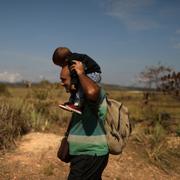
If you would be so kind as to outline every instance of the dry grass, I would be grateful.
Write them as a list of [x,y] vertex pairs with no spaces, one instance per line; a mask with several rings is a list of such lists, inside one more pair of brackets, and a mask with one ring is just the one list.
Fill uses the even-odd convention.
[[[55,123],[59,126],[63,126],[67,120],[70,116],[70,113],[64,111],[57,107],[60,100],[65,100],[67,97],[61,88],[60,91],[55,87],[51,87],[43,88],[40,86],[30,88],[16,87],[18,88],[12,87],[7,90],[3,90],[8,88],[6,86],[2,91],[0,98],[1,103],[0,106],[0,149],[4,149],[9,148],[14,144],[14,140],[18,137],[32,130],[37,131],[50,131],[52,126],[53,128]],[[8,92],[12,95],[8,97],[6,92]]]
[[176,136],[180,136],[180,103],[178,99],[172,96],[168,95],[164,95],[160,93],[155,92],[151,93],[148,103],[144,105],[143,96],[143,92],[124,91],[120,91],[114,90],[116,91],[109,90],[109,96],[118,100],[122,102],[129,108],[130,116],[136,125],[132,136],[134,141],[139,145],[139,147],[143,153],[142,156],[147,159],[150,163],[154,164],[166,172],[174,171],[180,174],[180,169],[178,164],[180,160],[179,151],[180,153],[180,144],[173,147],[169,147],[167,141],[167,137],[172,137],[176,138]]
[[[144,156],[152,163],[166,171],[173,169],[176,171],[180,171],[174,166],[180,159],[179,151],[179,146],[169,148],[167,144],[167,137],[180,136],[180,102],[172,96],[153,92],[149,99],[148,104],[144,104],[143,97],[143,92],[139,91],[111,90],[109,87],[107,91],[110,97],[118,100],[124,103],[128,108],[130,113],[130,117],[136,125],[135,129],[132,135],[135,143],[139,144],[144,153]],[[70,118],[71,114],[58,108],[58,104],[67,101],[68,95],[56,84],[48,84],[44,83],[30,88],[21,87],[15,88],[5,88],[11,96],[7,96],[6,93],[1,93],[0,118],[0,148],[2,149],[9,148],[14,141],[14,139],[30,130],[58,132],[58,127],[61,127],[65,125],[68,118]],[[52,173],[52,169],[51,165],[47,165],[45,168],[48,173],[47,175]]]

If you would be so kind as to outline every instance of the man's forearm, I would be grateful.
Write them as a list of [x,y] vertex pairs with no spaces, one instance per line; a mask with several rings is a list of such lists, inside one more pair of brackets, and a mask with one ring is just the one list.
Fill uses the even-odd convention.
[[79,74],[78,77],[79,75],[79,80],[86,98],[93,101],[96,101],[99,95],[100,89],[100,88],[97,84],[96,82],[95,82],[87,76],[85,75],[87,74]]

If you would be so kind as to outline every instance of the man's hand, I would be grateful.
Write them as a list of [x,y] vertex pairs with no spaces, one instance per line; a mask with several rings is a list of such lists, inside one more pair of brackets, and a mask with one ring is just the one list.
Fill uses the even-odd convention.
[[70,67],[70,70],[75,70],[79,78],[80,83],[81,85],[86,98],[89,100],[93,101],[97,101],[99,95],[100,89],[100,87],[91,79],[85,74],[84,66],[83,66],[82,62],[74,60],[73,59],[74,64]]
[[78,76],[82,74],[85,74],[84,66],[83,66],[82,62],[74,60],[73,61],[74,64],[70,67],[71,72],[73,70],[75,70]]

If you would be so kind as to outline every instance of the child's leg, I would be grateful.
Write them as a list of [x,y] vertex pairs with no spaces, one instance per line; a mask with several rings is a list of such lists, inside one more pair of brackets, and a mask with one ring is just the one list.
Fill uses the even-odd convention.
[[79,80],[76,74],[77,73],[71,72],[71,94],[69,98],[69,103],[75,104],[74,103],[76,98],[76,94],[78,90],[79,82]]
[[83,102],[83,98],[84,94],[82,88],[82,87],[79,83],[78,90],[75,96],[74,101],[75,106],[81,106]]
[[76,98],[76,93],[71,93],[70,98],[69,96],[69,101],[67,102],[74,104],[74,102]]

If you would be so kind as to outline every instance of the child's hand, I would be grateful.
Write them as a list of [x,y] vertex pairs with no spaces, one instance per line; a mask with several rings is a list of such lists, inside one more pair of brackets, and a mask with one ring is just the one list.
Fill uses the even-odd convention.
[[71,87],[71,91],[76,91],[77,90],[74,84],[72,84]]
[[70,67],[71,71],[74,70],[75,70],[78,75],[85,74],[84,67],[82,63],[82,62],[74,60],[73,59],[74,64]]

